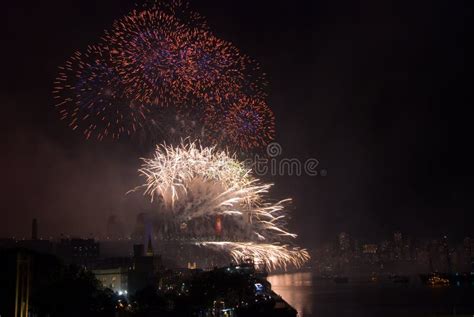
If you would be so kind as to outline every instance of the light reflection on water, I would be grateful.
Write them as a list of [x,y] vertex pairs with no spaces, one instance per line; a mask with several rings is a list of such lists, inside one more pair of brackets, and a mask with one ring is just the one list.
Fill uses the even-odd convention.
[[313,293],[312,276],[311,272],[304,272],[302,273],[293,273],[274,275],[268,276],[268,281],[272,284],[272,288],[274,292],[282,296],[282,298],[286,301],[298,311],[298,317],[311,316],[313,313],[313,302],[312,297]]
[[315,279],[311,272],[304,273],[292,273],[268,276],[268,280],[272,285],[272,289],[297,310],[299,317],[327,317],[331,316],[370,317],[421,317],[446,315],[444,316],[474,316],[474,287],[448,287],[434,288],[425,286],[420,283],[418,276],[409,276],[409,283],[395,283],[387,277],[381,277],[375,282],[363,277],[349,279],[349,283],[335,283],[332,279],[327,280]]

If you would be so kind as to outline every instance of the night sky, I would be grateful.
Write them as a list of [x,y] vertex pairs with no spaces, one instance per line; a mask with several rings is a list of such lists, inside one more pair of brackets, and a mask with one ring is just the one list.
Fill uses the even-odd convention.
[[[191,6],[206,16],[213,31],[259,61],[269,78],[269,104],[275,112],[277,127],[277,141],[282,145],[284,157],[301,159],[316,158],[328,172],[327,177],[268,177],[276,186],[274,198],[293,197],[291,228],[300,235],[302,246],[313,247],[343,231],[365,239],[376,239],[387,236],[396,230],[422,237],[438,236],[446,233],[458,239],[474,233],[472,126],[473,91],[472,86],[472,26],[473,10],[471,1],[252,1],[248,0],[232,1],[191,0]],[[132,225],[137,212],[150,207],[139,194],[124,195],[128,190],[140,184],[136,171],[140,157],[147,156],[154,145],[125,139],[115,143],[87,141],[69,129],[55,111],[51,95],[52,85],[58,67],[75,51],[96,40],[112,22],[133,7],[133,1],[113,0],[89,1],[11,1],[2,4],[2,67],[1,99],[2,165],[0,237],[27,236],[32,218],[38,217],[42,236],[65,234],[88,236],[104,232],[108,215],[117,214]]]

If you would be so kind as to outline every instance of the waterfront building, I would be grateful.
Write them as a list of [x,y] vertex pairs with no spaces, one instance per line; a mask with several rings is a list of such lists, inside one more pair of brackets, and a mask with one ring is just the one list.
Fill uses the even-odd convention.
[[109,288],[119,295],[124,295],[128,294],[129,287],[128,284],[129,275],[129,271],[127,267],[118,267],[116,268],[102,269],[98,269],[92,270],[92,272],[98,280],[102,283],[103,287]]

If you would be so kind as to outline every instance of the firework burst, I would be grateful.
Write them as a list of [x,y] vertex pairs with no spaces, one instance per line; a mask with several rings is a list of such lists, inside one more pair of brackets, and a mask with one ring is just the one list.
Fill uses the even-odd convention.
[[77,52],[62,66],[54,83],[53,94],[61,119],[66,121],[73,130],[80,129],[87,139],[94,138],[101,140],[106,137],[118,138],[123,135],[129,135],[135,132],[142,124],[148,110],[142,104],[132,101],[124,94],[125,84],[120,76],[111,66],[107,56],[107,49],[100,46],[89,46],[84,53]]
[[134,11],[114,23],[111,31],[107,31],[103,39],[110,48],[110,58],[115,68],[126,84],[126,92],[131,98],[141,102],[162,105],[169,105],[172,100],[180,95],[173,95],[178,90],[175,86],[178,82],[180,70],[183,66],[183,59],[180,53],[189,40],[184,39],[187,33],[176,20],[160,11]]
[[192,9],[189,2],[185,0],[170,0],[166,1],[156,0],[149,0],[151,1],[146,1],[140,6],[136,6],[141,10],[161,11],[168,15],[173,17],[182,24],[184,24],[191,28],[195,28],[204,30],[208,30],[209,28],[207,21],[202,15]]
[[242,95],[229,95],[226,100],[222,102],[225,106],[221,106],[209,107],[206,111],[206,116],[207,122],[214,134],[214,139],[216,143],[220,143],[232,145],[236,145],[236,148],[247,150],[251,150],[265,146],[273,140],[275,135],[275,122],[273,113],[267,105],[265,101]]
[[128,86],[127,92],[134,98],[143,102],[165,105],[181,103],[191,98],[203,98],[210,94],[219,94],[223,91],[236,90],[242,85],[247,57],[241,55],[238,49],[231,44],[214,36],[205,28],[191,27],[169,11],[154,7],[153,9],[135,10],[115,22],[111,30],[107,32],[103,39],[110,48],[111,59]]
[[[234,260],[239,260],[250,255],[259,263],[271,268],[285,268],[289,264],[300,266],[309,258],[307,251],[291,246],[291,241],[297,236],[286,229],[285,207],[291,199],[271,203],[267,197],[272,184],[263,183],[252,174],[251,170],[233,156],[224,151],[219,151],[212,147],[203,147],[188,142],[176,147],[162,145],[157,147],[154,157],[150,159],[144,159],[144,163],[139,173],[147,179],[144,188],[145,194],[150,196],[151,200],[159,200],[162,204],[160,211],[168,214],[184,228],[192,228],[192,238],[199,240],[196,244],[214,248],[219,247],[227,251]],[[215,242],[207,240],[214,230],[210,224],[218,216],[219,226],[223,226],[224,233],[220,238],[226,241]]]
[[[84,53],[76,52],[61,69],[54,83],[53,95],[61,117],[74,130],[80,130],[86,137],[101,140],[107,137],[117,139],[124,135],[138,134],[140,140],[150,135],[154,140],[161,130],[165,140],[184,138],[199,139],[204,145],[212,142],[235,150],[250,151],[266,145],[274,136],[274,115],[265,102],[266,78],[258,63],[239,51],[233,44],[217,37],[211,32],[205,20],[191,9],[185,0],[151,1],[116,20],[97,45],[90,45]],[[175,126],[169,126],[166,108],[171,108],[180,119],[174,121]]]
[[197,245],[210,248],[215,250],[228,252],[233,260],[238,263],[245,259],[249,258],[253,260],[257,267],[267,267],[269,270],[282,269],[286,270],[289,266],[300,267],[310,259],[310,256],[307,250],[287,245],[270,244],[249,242],[211,241],[206,242],[196,242]]

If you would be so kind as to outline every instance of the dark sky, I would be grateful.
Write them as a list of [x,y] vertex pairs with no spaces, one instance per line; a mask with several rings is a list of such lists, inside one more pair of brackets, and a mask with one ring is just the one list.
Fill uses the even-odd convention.
[[[277,141],[282,145],[284,157],[304,159],[316,157],[329,174],[325,177],[273,177],[276,198],[294,197],[291,226],[299,234],[305,246],[312,247],[344,230],[361,238],[374,239],[398,230],[417,236],[435,236],[446,233],[459,238],[474,233],[472,184],[473,180],[472,123],[473,90],[472,86],[472,1],[336,1],[332,0],[294,1],[234,1],[200,0],[191,2],[191,6],[207,17],[213,31],[259,61],[270,78],[269,103],[277,117]],[[136,174],[139,157],[147,154],[152,146],[128,140],[98,143],[84,140],[59,120],[51,98],[52,82],[60,65],[75,51],[96,40],[112,22],[133,7],[133,1],[116,0],[34,1],[2,2],[2,41],[1,126],[3,139],[1,161],[2,170],[0,236],[26,236],[31,218],[38,217],[42,236],[64,233],[87,235],[104,231],[107,217],[114,212],[131,221],[139,210],[148,206],[139,195],[123,195],[140,182]]]

